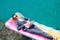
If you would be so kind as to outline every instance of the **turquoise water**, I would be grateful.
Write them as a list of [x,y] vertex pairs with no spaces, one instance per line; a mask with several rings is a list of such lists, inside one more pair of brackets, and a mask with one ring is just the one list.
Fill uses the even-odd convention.
[[50,26],[56,29],[60,30],[60,0],[0,0],[0,20],[5,20],[5,21],[9,19],[12,15],[13,14],[18,11],[19,12],[20,12],[25,16],[40,23],[45,25]]

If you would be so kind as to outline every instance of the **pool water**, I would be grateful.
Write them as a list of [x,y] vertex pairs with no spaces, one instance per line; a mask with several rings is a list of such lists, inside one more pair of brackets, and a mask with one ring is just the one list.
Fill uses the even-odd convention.
[[40,23],[54,28],[58,30],[60,30],[60,0],[0,0],[0,20],[2,20],[7,21],[12,15],[13,14],[16,12],[20,12],[25,16],[31,19],[32,20],[34,20]]

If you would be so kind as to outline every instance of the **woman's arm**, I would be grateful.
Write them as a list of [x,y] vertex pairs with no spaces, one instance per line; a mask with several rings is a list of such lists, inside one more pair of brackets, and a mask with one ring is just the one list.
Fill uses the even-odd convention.
[[22,23],[22,25],[18,25],[21,24],[16,21],[15,23],[16,25],[17,30],[21,30],[24,26],[25,27]]
[[33,23],[29,20],[28,19],[27,23],[26,23],[23,25],[27,28],[30,28]]

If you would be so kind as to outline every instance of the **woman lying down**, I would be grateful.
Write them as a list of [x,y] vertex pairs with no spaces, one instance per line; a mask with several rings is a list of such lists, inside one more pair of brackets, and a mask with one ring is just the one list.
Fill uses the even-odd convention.
[[51,40],[55,39],[54,38],[48,34],[43,31],[33,24],[33,22],[31,22],[31,20],[27,18],[21,17],[19,20],[18,15],[14,14],[12,17],[13,21],[14,19],[18,32],[21,28],[22,29],[27,32],[33,33],[34,34],[38,34],[43,36]]

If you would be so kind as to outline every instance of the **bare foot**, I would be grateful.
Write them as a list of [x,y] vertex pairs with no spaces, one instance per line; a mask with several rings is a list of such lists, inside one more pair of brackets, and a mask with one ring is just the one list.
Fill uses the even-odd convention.
[[57,40],[57,38],[52,39],[55,40]]

